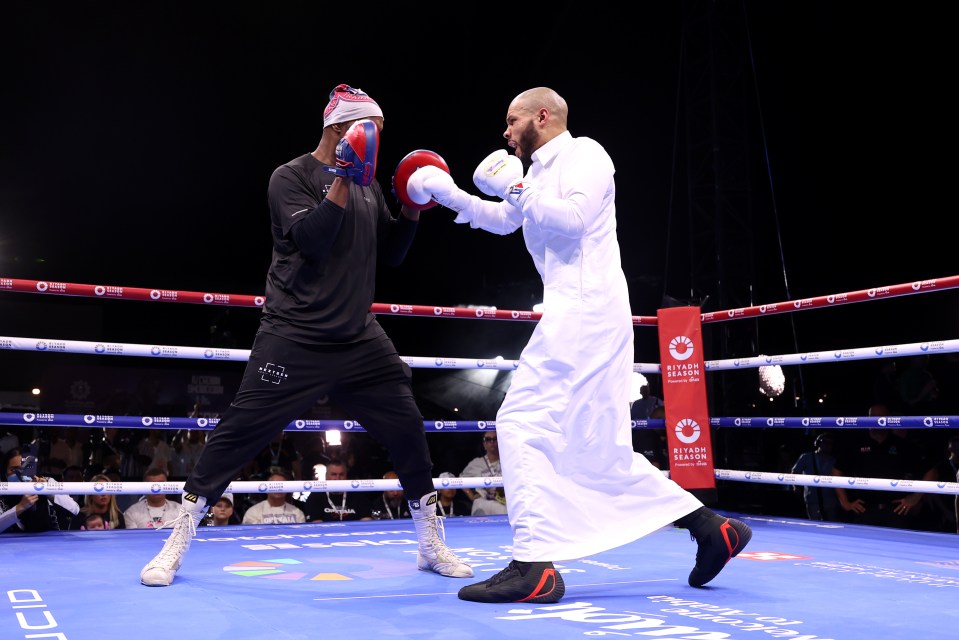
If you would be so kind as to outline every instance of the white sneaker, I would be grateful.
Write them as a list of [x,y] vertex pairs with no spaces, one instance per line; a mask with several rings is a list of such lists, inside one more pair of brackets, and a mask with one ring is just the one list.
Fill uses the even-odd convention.
[[472,568],[457,557],[446,545],[443,539],[445,535],[445,529],[442,538],[439,530],[443,528],[441,519],[437,517],[436,510],[437,495],[435,491],[425,495],[419,500],[410,500],[409,505],[419,543],[417,565],[420,570],[427,571],[432,571],[447,577],[467,578],[474,576]]
[[203,513],[193,514],[181,506],[178,515],[171,521],[163,525],[160,529],[173,528],[160,553],[143,568],[140,575],[141,584],[148,586],[168,586],[172,584],[176,572],[181,565],[196,532],[197,521],[203,517]]

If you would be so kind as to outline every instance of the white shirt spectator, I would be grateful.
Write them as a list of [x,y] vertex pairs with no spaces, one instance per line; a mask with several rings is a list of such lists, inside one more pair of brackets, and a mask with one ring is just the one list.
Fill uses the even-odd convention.
[[284,503],[282,506],[276,507],[272,506],[266,499],[248,508],[241,523],[246,524],[284,524],[305,523],[305,515],[302,510],[288,503]]
[[157,529],[176,518],[180,510],[179,504],[167,499],[162,507],[151,507],[144,498],[130,506],[123,513],[126,529]]

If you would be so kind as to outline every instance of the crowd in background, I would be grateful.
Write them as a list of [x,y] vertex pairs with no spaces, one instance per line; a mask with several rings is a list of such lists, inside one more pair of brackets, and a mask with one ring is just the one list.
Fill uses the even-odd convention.
[[[5,478],[14,481],[21,479],[25,458],[36,461],[39,466],[24,479],[37,477],[67,482],[160,482],[185,480],[204,446],[208,430],[186,430],[51,427],[47,428],[9,427],[0,438],[0,452],[4,457]],[[322,433],[281,433],[248,463],[234,480],[241,481],[341,480],[379,478],[396,480],[387,452],[365,432],[342,433],[339,444],[331,445]],[[223,494],[208,513],[205,525],[297,523],[342,520],[410,518],[406,497],[397,481],[398,489],[380,492]],[[20,526],[4,520],[6,531],[85,530],[159,528],[176,516],[179,494],[136,495],[106,493],[71,496],[78,506],[72,513],[53,504],[41,519],[23,516]],[[434,478],[457,478],[466,472],[469,477],[495,477],[501,475],[495,432],[463,434],[466,445],[457,451],[445,450],[441,456],[447,466],[435,468]],[[445,517],[505,513],[505,499],[502,489],[474,491],[452,488],[438,490],[437,514]],[[37,496],[0,496],[0,513],[11,511],[32,516]]]
[[[797,474],[956,482],[959,471],[959,431],[944,429],[833,429],[816,433],[792,429],[728,430],[713,435],[716,468],[771,470],[769,460],[775,460],[775,471]],[[184,481],[205,445],[207,430],[184,430],[52,427],[0,427],[0,453],[4,458],[5,479],[14,479],[13,470],[28,460],[37,462],[36,476],[68,482]],[[730,483],[719,488],[722,507],[746,512],[956,533],[958,500],[955,495]],[[386,450],[365,432],[343,432],[341,443],[331,444],[321,432],[283,432],[246,465],[235,480],[303,480],[395,478]],[[226,494],[209,512],[207,524],[408,517],[402,491],[307,495],[291,494]],[[928,356],[878,360],[871,398],[864,403],[864,416],[957,415],[959,354],[947,354],[933,370]],[[97,495],[72,496],[80,511],[27,496],[0,496],[0,514],[27,511],[28,528],[93,529],[160,527],[180,495]],[[427,434],[436,477],[501,477],[496,432]],[[507,513],[502,488],[442,490],[439,515],[491,515]],[[669,469],[669,454],[665,428],[646,428],[633,429],[634,450],[646,456],[658,469]],[[645,384],[631,408],[632,419],[665,418],[665,404],[657,394],[662,386]],[[15,525],[6,531],[23,530]]]

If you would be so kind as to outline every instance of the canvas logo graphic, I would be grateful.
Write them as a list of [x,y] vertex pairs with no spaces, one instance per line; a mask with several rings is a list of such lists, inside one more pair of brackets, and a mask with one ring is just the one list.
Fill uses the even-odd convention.
[[282,581],[286,583],[296,581],[338,582],[360,580],[381,580],[409,575],[409,563],[405,562],[379,559],[373,562],[367,562],[353,558],[345,557],[295,559],[287,557],[264,560],[235,562],[223,567],[223,571],[238,577]]

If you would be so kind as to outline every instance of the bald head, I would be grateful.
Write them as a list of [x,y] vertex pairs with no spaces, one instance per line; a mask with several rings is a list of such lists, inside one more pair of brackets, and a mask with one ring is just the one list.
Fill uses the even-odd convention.
[[554,124],[558,125],[565,129],[567,127],[568,109],[566,101],[552,89],[545,87],[536,87],[522,92],[515,97],[510,106],[510,110],[515,109],[521,109],[534,114],[541,109],[546,109],[554,120]]
[[534,152],[554,138],[567,130],[568,109],[566,101],[552,89],[545,87],[536,87],[522,92],[513,99],[509,106],[506,119],[507,128],[504,134],[516,156],[528,164]]

